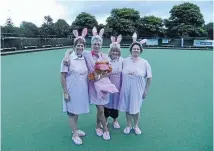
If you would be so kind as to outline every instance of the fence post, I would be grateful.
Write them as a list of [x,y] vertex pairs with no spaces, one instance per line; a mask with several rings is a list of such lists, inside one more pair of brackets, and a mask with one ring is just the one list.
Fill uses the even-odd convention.
[[2,38],[3,42],[3,47],[1,48],[4,48],[4,38]]
[[183,47],[184,41],[183,40],[183,36],[181,39],[181,47]]
[[21,48],[19,49],[23,49],[22,37],[21,39]]

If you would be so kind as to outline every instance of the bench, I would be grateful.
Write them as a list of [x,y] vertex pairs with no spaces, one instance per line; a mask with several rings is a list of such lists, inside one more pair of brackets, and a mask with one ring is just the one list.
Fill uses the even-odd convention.
[[52,47],[52,45],[42,45],[42,48]]
[[2,51],[14,51],[18,48],[14,47],[10,47],[12,48],[4,48],[0,50]]
[[63,44],[56,44],[56,48],[57,47],[63,46]]
[[205,48],[203,49],[208,49],[208,47],[204,46],[199,47],[197,46],[183,46],[183,48],[196,49]]
[[33,49],[37,48],[37,46],[24,46],[24,49]]
[[174,48],[176,46],[174,45],[162,45],[162,47],[169,48]]

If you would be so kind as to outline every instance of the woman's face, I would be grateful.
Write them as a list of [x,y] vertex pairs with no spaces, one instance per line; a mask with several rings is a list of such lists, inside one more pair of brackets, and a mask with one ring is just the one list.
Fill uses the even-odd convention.
[[77,45],[75,47],[75,51],[77,55],[78,56],[82,55],[82,53],[84,49],[84,47],[85,47],[83,43],[77,43]]
[[92,50],[93,50],[98,53],[99,52],[100,52],[102,46],[100,41],[99,40],[95,40],[92,45]]
[[119,57],[119,50],[118,49],[114,49],[111,51],[111,55],[112,59],[115,59]]
[[131,52],[132,57],[136,58],[140,56],[140,47],[138,45],[134,45],[132,48],[132,54]]

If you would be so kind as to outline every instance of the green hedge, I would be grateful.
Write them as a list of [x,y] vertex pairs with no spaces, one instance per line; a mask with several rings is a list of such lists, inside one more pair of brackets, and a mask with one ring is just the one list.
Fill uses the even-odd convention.
[[36,47],[40,48],[44,45],[52,45],[54,47],[59,44],[63,44],[64,46],[68,46],[73,44],[72,40],[71,39],[63,38],[45,38],[47,39],[43,38],[16,38],[10,39],[6,38],[5,40],[1,39],[1,47],[3,48],[7,48],[16,47],[18,49],[24,49],[25,46],[38,46]]

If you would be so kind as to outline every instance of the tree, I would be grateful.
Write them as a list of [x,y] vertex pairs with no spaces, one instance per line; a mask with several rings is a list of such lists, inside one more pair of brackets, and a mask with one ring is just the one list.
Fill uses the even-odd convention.
[[56,34],[54,29],[54,25],[53,20],[48,14],[48,16],[44,16],[44,22],[41,27],[40,30],[40,34],[46,37],[50,36],[51,34],[52,36]]
[[66,21],[62,19],[58,19],[58,20],[54,25],[54,29],[56,33],[56,36],[60,38],[64,38],[68,36],[70,31],[68,30],[70,30],[70,26],[69,25]]
[[2,27],[2,33],[15,33],[15,30],[14,25],[11,18],[7,18],[6,23],[5,21],[5,26]]
[[19,36],[22,36],[23,34],[23,30],[21,28],[17,27],[15,27],[13,23],[11,18],[8,18],[6,21],[5,26],[3,26],[1,27],[1,31],[4,35],[9,36],[17,36],[15,37]]
[[98,31],[105,27],[105,25],[101,24],[99,24],[97,30],[98,28]]
[[92,29],[95,25],[98,29],[98,23],[95,17],[87,13],[83,12],[82,13],[78,15],[74,21],[71,26],[71,30],[77,29],[79,32],[79,33],[81,32],[83,28],[88,28],[88,35],[92,35]]
[[34,38],[38,36],[39,34],[39,28],[34,24],[30,22],[23,21],[20,26],[20,27],[23,31],[24,35],[27,37],[33,37]]
[[113,29],[112,30],[112,33],[107,33],[108,35],[112,34],[115,35],[122,34],[124,36],[131,36],[136,29],[136,23],[140,18],[140,16],[139,11],[133,10],[135,9],[127,8],[123,8],[121,9],[112,9],[111,14],[111,16],[107,18],[106,22],[107,22],[106,28],[109,29]]
[[169,19],[164,20],[165,25],[167,28],[168,36],[173,37],[191,36],[195,37],[198,36],[202,36],[206,33],[205,32],[202,27],[203,27],[204,21],[203,16],[200,11],[200,8],[196,5],[188,2],[182,4],[173,6],[173,7],[170,11],[170,15]]
[[14,26],[14,25],[11,18],[7,18],[6,23],[5,22],[6,26],[10,26],[10,27]]
[[207,24],[204,26],[204,30],[205,29],[207,33],[209,38],[212,39],[213,39],[213,22],[211,22]]
[[154,37],[163,36],[163,22],[161,18],[153,16],[146,16],[144,17],[139,19],[138,24],[137,22],[137,26],[138,34],[143,37]]

